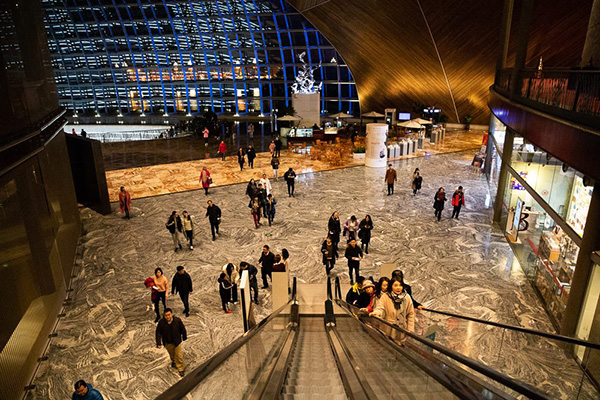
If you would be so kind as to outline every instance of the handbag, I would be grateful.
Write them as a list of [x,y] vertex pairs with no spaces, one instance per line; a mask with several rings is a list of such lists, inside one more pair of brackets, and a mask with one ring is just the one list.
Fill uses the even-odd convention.
[[207,180],[210,185],[211,183],[212,185],[213,181],[211,177],[208,177],[208,180]]

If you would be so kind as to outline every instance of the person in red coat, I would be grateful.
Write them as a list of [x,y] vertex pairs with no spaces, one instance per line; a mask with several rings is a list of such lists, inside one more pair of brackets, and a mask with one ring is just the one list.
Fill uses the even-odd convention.
[[226,145],[224,141],[221,141],[218,148],[218,153],[221,154],[222,160],[223,161],[225,161]]
[[465,201],[464,197],[463,188],[462,186],[459,186],[457,190],[453,193],[452,197],[452,201],[453,209],[452,218],[454,218],[458,219],[459,214],[461,209],[461,207],[465,205]]
[[127,219],[130,219],[131,199],[129,192],[125,190],[123,186],[120,187],[119,198],[119,212],[122,213],[124,212]]
[[210,173],[205,166],[204,168],[203,166],[199,179],[199,181],[205,191],[205,195],[208,195],[208,190],[212,182],[212,178],[210,177]]

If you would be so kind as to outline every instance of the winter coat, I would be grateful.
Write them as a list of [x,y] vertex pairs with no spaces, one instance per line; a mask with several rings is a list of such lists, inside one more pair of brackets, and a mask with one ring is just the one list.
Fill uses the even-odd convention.
[[75,391],[72,395],[72,400],[104,400],[104,399],[100,392],[96,389],[94,389],[90,383],[87,383],[88,393],[83,396],[79,396]]
[[278,137],[274,142],[276,149],[279,150],[282,148],[282,142]]
[[367,244],[370,242],[371,236],[371,231],[373,228],[373,224],[372,220],[368,221],[368,223],[366,219],[363,219],[360,224],[359,227],[359,237],[360,237],[363,244]]
[[224,143],[220,143],[218,148],[218,152],[224,154],[226,151],[226,144]]
[[358,267],[360,264],[360,260],[353,260],[353,258],[358,257],[362,258],[363,257],[363,253],[359,246],[357,245],[353,247],[352,246],[348,246],[345,251],[345,256],[348,260],[348,265],[354,267]]
[[243,150],[239,150],[237,154],[238,159],[238,163],[243,165],[245,161],[244,155],[245,157],[245,155]]
[[178,232],[182,232],[183,228],[182,222],[180,217],[178,215],[175,219],[170,216],[166,224],[166,227],[169,231],[172,234],[176,233],[176,229]]
[[274,170],[275,170],[279,169],[279,165],[280,163],[279,159],[276,157],[272,157],[271,161],[271,165]]
[[157,346],[172,344],[176,347],[183,341],[187,340],[187,334],[186,329],[181,319],[177,317],[173,316],[173,319],[170,325],[164,317],[158,322],[156,329],[156,342]]
[[324,240],[321,247],[322,257],[322,262],[325,266],[325,263],[326,265],[329,258],[334,264],[337,258],[339,258],[338,249],[336,243],[332,241],[332,246],[331,244],[332,249],[330,254],[325,254],[328,252],[327,247],[327,242],[328,241]]
[[251,161],[255,159],[256,157],[256,152],[254,148],[248,148],[247,153],[248,161]]
[[440,211],[444,209],[444,202],[448,200],[447,199],[445,195],[446,194],[436,193],[434,197],[434,201],[433,208],[437,210],[438,211]]
[[264,204],[264,206],[266,209],[267,214],[269,214],[273,216],[275,216],[276,208],[277,201],[272,196],[271,201],[270,203],[268,199],[267,200]]
[[261,258],[260,256],[259,263],[261,264],[261,268],[262,268],[268,271],[271,271],[273,266],[275,262],[275,257],[273,253],[269,251],[267,254],[261,253]]
[[359,222],[357,221],[352,222],[352,221],[353,220],[349,219],[345,221],[344,226],[344,234],[347,240],[350,238],[350,232],[354,232],[354,238],[357,239],[357,235],[356,234],[359,228]]
[[461,206],[465,205],[464,193],[460,191],[457,190],[453,193],[452,198],[452,205],[455,206]]
[[294,184],[296,176],[296,174],[293,170],[289,170],[284,173],[284,178],[289,185]]
[[228,276],[225,272],[222,272],[218,278],[219,288],[219,293],[221,298],[223,302],[230,302],[232,298],[232,291],[234,288],[234,284],[232,281],[232,277]]
[[177,293],[181,293],[185,294],[193,291],[192,281],[190,276],[186,271],[182,274],[176,272],[172,280],[172,288],[171,293],[173,294]]
[[209,188],[210,186],[210,172],[207,170],[202,170],[202,171],[199,178],[199,182],[201,182],[203,188]]
[[251,199],[253,199],[258,193],[258,189],[255,183],[251,183],[249,182],[247,186],[246,193],[249,197]]
[[218,224],[220,223],[221,215],[221,211],[219,207],[217,205],[213,204],[212,206],[208,207],[207,206],[206,216],[208,217],[211,224]]
[[260,197],[255,203],[254,199],[250,200],[248,207],[251,209],[251,213],[260,215],[261,213],[262,203],[260,199]]
[[186,231],[194,231],[194,217],[190,215],[189,214],[189,219],[183,218],[182,219],[183,230]]
[[328,222],[328,226],[329,236],[334,237],[339,239],[339,236],[341,232],[341,228],[340,221],[339,219],[335,219],[332,215]]
[[407,284],[403,282],[402,285],[404,290],[411,298],[412,299],[414,308],[417,308],[422,305],[422,304],[415,300],[412,294],[412,290],[411,285]]
[[[390,293],[385,293],[378,302],[373,314],[378,317],[392,324],[397,325],[410,332],[414,332],[415,316],[414,306],[411,298],[404,290],[401,295],[402,301],[398,309],[396,307]],[[396,334],[390,328],[387,333],[393,336]],[[403,340],[405,335],[400,335],[400,340]]]
[[413,190],[420,190],[422,186],[422,182],[423,178],[419,175],[413,179],[412,186]]
[[359,288],[359,287],[358,283],[354,283],[348,291],[345,299],[348,304],[355,305],[358,301],[362,292]]
[[387,184],[393,184],[396,180],[397,182],[397,173],[395,169],[391,168],[387,170],[386,171],[385,177],[384,179]]
[[124,190],[125,191],[119,191],[119,212],[124,214],[125,210],[125,206],[127,206],[127,210],[131,211],[131,197],[128,191]]
[[258,271],[256,267],[252,265],[247,265],[249,266],[245,269],[248,271],[248,276],[249,282],[253,282],[251,283],[257,282],[257,279]]
[[272,189],[271,184],[268,178],[261,178],[259,181],[260,184],[262,184],[263,188],[266,192],[265,199],[267,195],[271,193]]

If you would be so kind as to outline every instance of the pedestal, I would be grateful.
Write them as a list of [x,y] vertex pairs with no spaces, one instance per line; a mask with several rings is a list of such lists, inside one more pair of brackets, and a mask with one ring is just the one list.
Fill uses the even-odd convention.
[[299,123],[299,125],[309,128],[316,124],[320,126],[320,93],[315,93],[313,94],[294,94],[292,97],[292,105],[297,116],[303,119]]
[[388,124],[368,123],[366,127],[367,136],[366,141],[366,145],[365,166],[378,168],[379,167],[386,167],[387,161],[387,150],[385,142],[387,138],[388,128]]

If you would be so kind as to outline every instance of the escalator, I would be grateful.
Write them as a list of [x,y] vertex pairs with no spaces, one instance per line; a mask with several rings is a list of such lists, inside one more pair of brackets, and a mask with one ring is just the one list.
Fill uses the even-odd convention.
[[356,400],[375,399],[427,400],[434,399],[483,399],[488,400],[521,398],[550,399],[544,393],[420,336],[405,332],[376,318],[358,316],[358,310],[347,304],[338,295],[334,300],[328,285],[328,299],[324,302],[323,313],[318,315],[304,315],[296,296],[297,288],[295,278],[290,301],[207,361],[188,374],[183,379],[159,396],[157,400],[229,398],[234,399],[292,399],[296,400],[321,399],[333,400],[352,399]]

